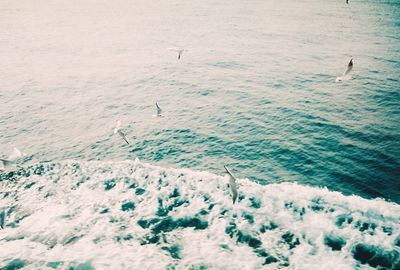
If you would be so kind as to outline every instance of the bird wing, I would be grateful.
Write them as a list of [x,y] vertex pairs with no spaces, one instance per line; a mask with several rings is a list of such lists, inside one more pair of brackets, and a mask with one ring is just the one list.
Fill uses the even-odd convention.
[[121,126],[121,122],[122,121],[118,120],[116,121],[116,125],[114,129],[114,133],[115,135],[118,131],[119,132]]
[[12,161],[3,159],[0,159],[0,163],[1,161],[3,163],[3,167],[6,167],[11,165],[14,163]]
[[122,125],[120,120],[117,120],[116,123],[116,129],[119,129],[121,126]]
[[180,59],[182,54],[183,54],[183,51],[185,50],[179,50],[178,59]]
[[232,196],[233,203],[234,205],[238,196],[238,193],[237,188],[235,184],[230,184],[230,185]]
[[11,161],[15,161],[23,156],[23,154],[18,148],[14,148],[12,153],[9,155],[8,160]]
[[234,183],[236,180],[232,173],[230,171],[225,165],[224,167],[226,171],[229,175],[230,177],[230,182],[232,179]]
[[122,137],[127,144],[130,145],[130,144],[127,139],[124,133],[120,130],[118,130],[118,134]]
[[157,102],[156,101],[157,113],[157,114],[161,114],[162,110],[159,106]]
[[226,166],[224,166],[224,167],[226,171],[229,175],[229,182],[230,188],[232,195],[233,204],[235,203],[238,196],[237,186],[236,183],[236,179]]
[[350,62],[349,62],[347,67],[343,74],[343,76],[347,76],[351,71],[353,67],[353,59],[351,59]]

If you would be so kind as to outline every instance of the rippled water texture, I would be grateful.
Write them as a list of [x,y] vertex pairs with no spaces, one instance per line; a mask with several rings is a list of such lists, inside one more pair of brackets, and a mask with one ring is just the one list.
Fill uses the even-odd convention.
[[[328,188],[347,194],[356,194],[367,198],[380,197],[399,203],[400,131],[399,119],[400,105],[399,79],[400,69],[400,1],[350,1],[349,6],[342,1],[303,0],[297,1],[122,1],[59,1],[5,0],[0,2],[0,128],[0,150],[3,158],[15,145],[31,155],[26,164],[44,161],[83,160],[119,161],[138,157],[144,161],[162,166],[182,167],[222,174],[223,164],[228,164],[238,176],[262,183],[295,182]],[[117,119],[121,119],[133,146],[129,146],[111,132]],[[335,78],[343,72],[350,57],[354,57],[353,80],[335,84]],[[163,109],[166,117],[154,119],[156,100]],[[167,48],[187,48],[178,62],[177,53]]]

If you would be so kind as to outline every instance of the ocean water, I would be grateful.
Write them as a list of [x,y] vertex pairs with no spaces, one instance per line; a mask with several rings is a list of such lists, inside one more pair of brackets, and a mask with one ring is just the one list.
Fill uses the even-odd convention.
[[[14,146],[26,153],[19,170],[0,174],[0,205],[6,216],[5,228],[0,230],[0,268],[8,269],[181,269],[400,269],[400,263],[400,5],[399,1],[328,1],[317,0],[249,1],[140,1],[84,1],[5,0],[0,2],[0,158],[6,158]],[[232,206],[223,165],[228,165],[239,180],[239,202]],[[351,80],[336,83],[335,78],[341,75],[353,56],[354,66]],[[121,121],[130,145],[112,133],[117,119]],[[163,108],[163,117],[155,117],[155,101]],[[186,48],[180,60],[173,49]]]

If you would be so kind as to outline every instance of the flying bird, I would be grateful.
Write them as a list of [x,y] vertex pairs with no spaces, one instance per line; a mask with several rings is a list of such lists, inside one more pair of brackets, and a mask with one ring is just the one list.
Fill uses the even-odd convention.
[[176,51],[178,54],[178,60],[180,60],[184,51],[188,51],[186,49],[172,48],[167,48],[167,50]]
[[354,65],[353,59],[352,57],[350,61],[347,66],[347,67],[342,76],[340,76],[336,78],[336,82],[338,82],[350,79],[352,77],[349,75],[353,68],[353,63]]
[[156,115],[157,117],[161,117],[162,115],[162,110],[156,101],[156,108],[157,114]]
[[229,184],[232,197],[233,203],[234,205],[238,196],[237,186],[236,181],[236,179],[225,165],[224,167],[226,171],[229,175]]
[[117,134],[118,133],[127,144],[130,145],[130,144],[127,139],[125,135],[121,129],[121,121],[119,120],[116,121],[116,126],[114,130],[114,134]]
[[18,160],[25,156],[26,155],[19,150],[19,149],[14,147],[13,151],[9,156],[7,159],[0,159],[0,161],[2,165],[3,168],[6,169],[12,167],[21,167],[17,165]]
[[183,49],[179,49],[181,50],[178,50],[178,59],[179,61],[182,55],[184,50]]

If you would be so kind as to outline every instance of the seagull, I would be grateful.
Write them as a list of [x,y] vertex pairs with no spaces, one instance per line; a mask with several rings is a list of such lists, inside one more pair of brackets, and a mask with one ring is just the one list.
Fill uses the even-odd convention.
[[162,116],[161,112],[162,114],[162,110],[156,101],[156,106],[157,114],[156,115],[157,117],[161,117]]
[[174,48],[167,48],[167,50],[170,50],[178,52],[178,60],[180,60],[184,51],[188,51],[184,49]]
[[182,55],[184,50],[183,49],[179,49],[181,50],[178,50],[178,60],[180,60],[181,56]]
[[19,150],[19,149],[14,147],[13,151],[9,156],[7,159],[0,159],[0,164],[1,162],[2,166],[4,169],[9,168],[14,166],[17,167],[21,167],[17,165],[17,161],[24,156],[26,155]]
[[348,0],[346,0],[346,4],[348,4]]
[[233,203],[234,205],[238,196],[237,186],[235,177],[232,174],[226,166],[224,166],[224,167],[226,171],[229,175],[229,184],[232,197]]
[[5,225],[5,221],[6,215],[5,209],[0,209],[0,225],[1,229],[4,229]]
[[352,71],[353,67],[353,59],[352,57],[350,61],[347,66],[347,67],[342,76],[340,76],[336,78],[336,82],[340,82],[341,81],[350,79],[352,77],[348,74]]
[[127,139],[124,133],[122,132],[121,127],[121,121],[119,120],[116,121],[116,126],[114,130],[114,134],[117,134],[118,133],[124,140],[129,146],[130,144]]

